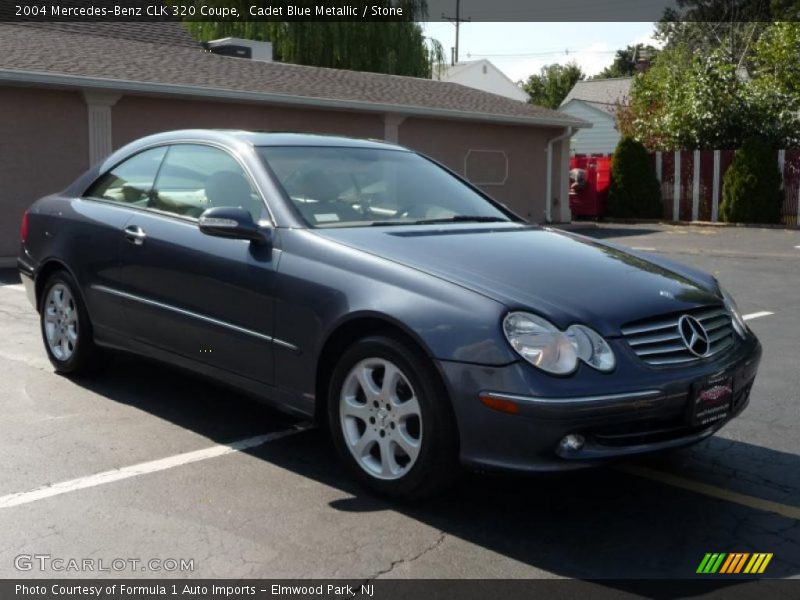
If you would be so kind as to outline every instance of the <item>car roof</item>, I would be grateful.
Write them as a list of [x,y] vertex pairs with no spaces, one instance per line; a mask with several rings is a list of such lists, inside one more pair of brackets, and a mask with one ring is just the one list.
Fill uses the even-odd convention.
[[153,142],[168,143],[177,141],[200,140],[234,143],[243,143],[254,146],[302,146],[368,148],[407,151],[406,148],[380,140],[351,138],[343,136],[289,132],[276,132],[224,129],[187,129],[163,132],[148,136],[135,141],[132,145],[139,146]]
[[363,139],[332,135],[285,132],[239,131],[230,131],[231,134],[255,146],[323,146],[346,147],[376,148],[402,150],[407,150],[397,145],[374,139]]

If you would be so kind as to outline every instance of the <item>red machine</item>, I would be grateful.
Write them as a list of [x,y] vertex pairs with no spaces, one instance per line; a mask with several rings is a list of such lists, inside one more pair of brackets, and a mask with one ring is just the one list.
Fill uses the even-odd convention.
[[586,155],[578,154],[570,158],[570,207],[573,217],[583,217],[598,218],[604,215],[606,210],[608,193],[610,181],[611,157],[604,155]]

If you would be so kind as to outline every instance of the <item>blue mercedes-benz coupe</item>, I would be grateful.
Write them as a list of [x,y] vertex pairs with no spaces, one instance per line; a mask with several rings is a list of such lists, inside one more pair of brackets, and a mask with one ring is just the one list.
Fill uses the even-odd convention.
[[99,348],[118,348],[182,367],[248,391],[280,409],[326,423],[338,450],[357,478],[373,490],[398,497],[422,497],[442,489],[458,474],[459,466],[535,471],[594,465],[608,459],[687,445],[711,435],[746,407],[762,350],[731,298],[712,276],[664,259],[564,232],[530,225],[466,181],[430,159],[393,144],[324,136],[187,129],[150,136],[128,144],[62,191],[36,201],[24,216],[19,269],[30,299],[40,314],[43,343],[56,371],[69,375],[95,366]]

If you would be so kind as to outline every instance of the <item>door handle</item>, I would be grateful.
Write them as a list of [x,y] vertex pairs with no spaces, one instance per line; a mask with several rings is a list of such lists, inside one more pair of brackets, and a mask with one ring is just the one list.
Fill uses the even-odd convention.
[[135,245],[142,245],[146,237],[144,230],[137,226],[129,226],[125,228],[124,233],[127,241]]

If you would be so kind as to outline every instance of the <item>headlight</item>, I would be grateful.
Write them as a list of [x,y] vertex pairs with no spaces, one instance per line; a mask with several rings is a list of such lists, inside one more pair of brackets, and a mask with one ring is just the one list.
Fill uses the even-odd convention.
[[725,308],[731,313],[733,328],[742,339],[746,338],[747,327],[735,301],[729,293],[720,286],[719,288],[721,293]]
[[575,348],[579,358],[592,367],[603,372],[608,372],[614,369],[615,365],[615,357],[610,347],[604,339],[597,333],[593,330],[583,325],[571,325],[567,330],[565,334]]
[[572,325],[564,333],[547,320],[532,314],[521,312],[512,312],[507,315],[503,322],[504,334],[515,351],[531,364],[549,373],[561,375],[570,374],[576,370],[579,359],[598,370],[606,372],[612,370],[615,365],[615,358],[612,350],[601,336],[591,329],[582,325]]

